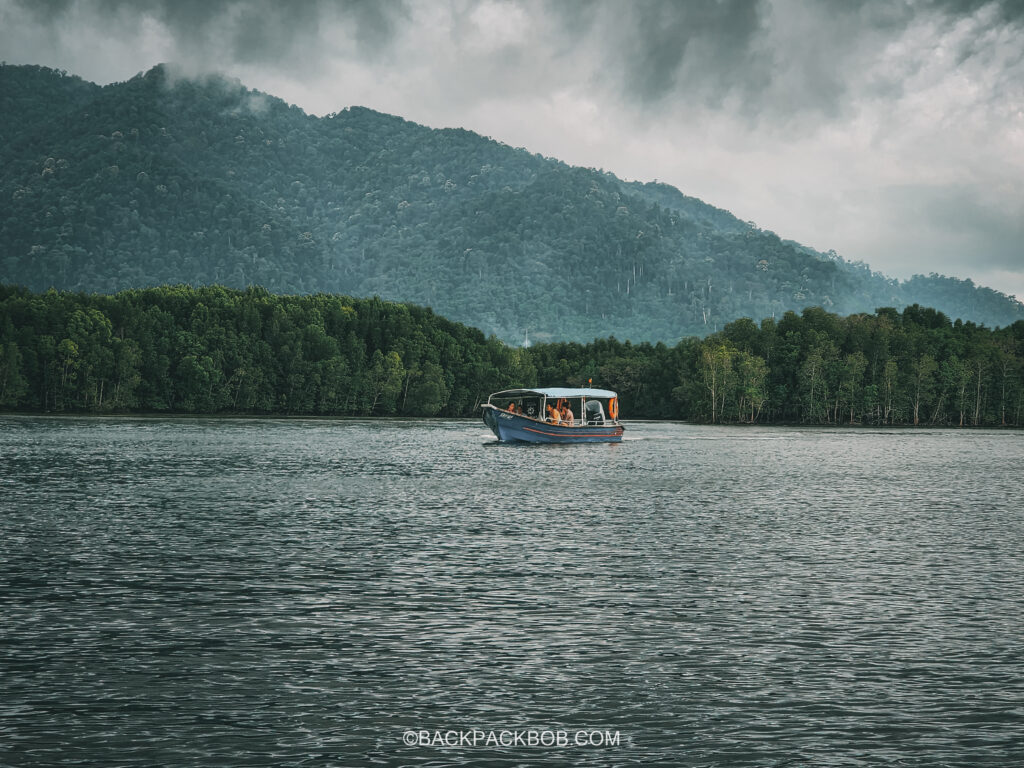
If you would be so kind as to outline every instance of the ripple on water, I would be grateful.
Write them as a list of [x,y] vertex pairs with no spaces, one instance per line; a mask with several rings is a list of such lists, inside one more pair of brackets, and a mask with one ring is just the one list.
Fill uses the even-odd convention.
[[[19,418],[0,418],[0,471],[3,696],[0,700],[0,763],[7,765],[681,765],[1010,765],[1024,761],[1024,583],[1019,434],[992,432],[720,429],[660,424],[632,424],[622,445],[497,446],[476,422]],[[409,748],[401,740],[408,728],[619,730],[620,747],[555,749]]]

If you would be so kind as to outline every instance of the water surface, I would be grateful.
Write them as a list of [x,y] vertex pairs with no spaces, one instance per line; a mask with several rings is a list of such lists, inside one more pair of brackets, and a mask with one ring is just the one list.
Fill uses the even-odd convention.
[[[15,766],[639,765],[720,766],[871,765],[1011,765],[1024,763],[1024,505],[1021,501],[1024,436],[1013,432],[724,428],[635,422],[621,445],[500,446],[479,422],[0,417],[0,764]],[[619,731],[618,747],[407,747],[406,730]]]

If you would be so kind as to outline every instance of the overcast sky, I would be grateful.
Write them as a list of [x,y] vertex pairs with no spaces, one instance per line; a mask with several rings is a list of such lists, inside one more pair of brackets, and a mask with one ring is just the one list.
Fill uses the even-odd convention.
[[159,62],[175,62],[189,72],[219,71],[320,115],[359,104],[435,127],[461,127],[577,165],[607,169],[626,179],[663,181],[776,233],[899,277],[935,272],[970,278],[1024,299],[1024,0],[903,0],[724,0],[661,2],[650,0],[394,0],[295,0],[0,0],[0,60],[60,67],[100,84],[127,79]]

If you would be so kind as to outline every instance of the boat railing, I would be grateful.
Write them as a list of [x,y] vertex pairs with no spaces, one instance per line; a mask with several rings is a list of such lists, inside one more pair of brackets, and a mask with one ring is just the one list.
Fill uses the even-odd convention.
[[589,421],[582,418],[574,419],[571,424],[563,420],[556,422],[546,418],[538,418],[514,411],[510,411],[506,408],[501,408],[489,402],[481,405],[481,407],[489,407],[501,413],[510,413],[515,416],[541,424],[569,427],[594,426],[619,425],[619,420],[606,416],[600,421]]

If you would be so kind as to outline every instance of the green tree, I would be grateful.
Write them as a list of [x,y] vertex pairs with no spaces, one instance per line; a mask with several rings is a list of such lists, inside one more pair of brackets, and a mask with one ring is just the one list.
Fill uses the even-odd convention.
[[887,360],[884,365],[882,377],[882,387],[884,408],[882,418],[882,423],[891,425],[898,412],[898,377],[899,369],[896,360]]
[[22,357],[18,345],[12,341],[5,343],[0,343],[0,406],[18,407],[28,390],[28,381],[22,373]]
[[916,427],[920,422],[920,409],[923,401],[930,397],[933,387],[933,377],[938,368],[938,364],[930,354],[924,353],[917,357],[912,364],[912,371],[914,379],[913,406],[913,423]]
[[110,407],[117,410],[134,409],[138,404],[136,393],[141,380],[140,367],[142,356],[139,344],[131,338],[122,340],[114,339],[114,389],[110,402]]
[[756,422],[767,399],[767,391],[766,386],[768,375],[768,367],[763,358],[746,352],[738,352],[736,367],[739,381],[739,398],[737,409],[739,418],[750,423]]
[[368,382],[370,398],[368,414],[390,415],[395,412],[397,405],[397,397],[401,390],[404,377],[404,369],[400,356],[394,351],[384,354],[378,349],[373,353],[368,374]]
[[716,423],[722,420],[724,416],[725,404],[734,382],[732,369],[735,350],[720,341],[711,340],[702,346],[700,359],[701,365],[700,369],[703,381],[709,398],[711,423]]
[[449,393],[443,369],[437,364],[427,361],[422,364],[422,369],[412,385],[412,414],[422,416],[435,416],[447,405]]
[[845,357],[842,374],[841,393],[844,404],[848,407],[849,415],[849,424],[855,424],[855,413],[861,388],[864,372],[867,367],[867,360],[864,354],[859,350],[849,354]]
[[832,384],[833,368],[838,355],[835,343],[826,336],[818,335],[816,342],[807,355],[801,368],[805,397],[805,420],[814,423],[829,422],[828,405],[830,398],[830,392],[834,391]]
[[55,399],[55,407],[59,410],[64,410],[68,390],[75,383],[80,362],[79,346],[71,339],[65,338],[57,346],[57,357],[60,367],[60,380],[58,393]]
[[959,417],[958,426],[963,427],[966,423],[966,416],[969,400],[969,388],[973,375],[970,363],[960,359],[957,355],[953,355],[942,365],[942,371],[944,382],[958,408]]

